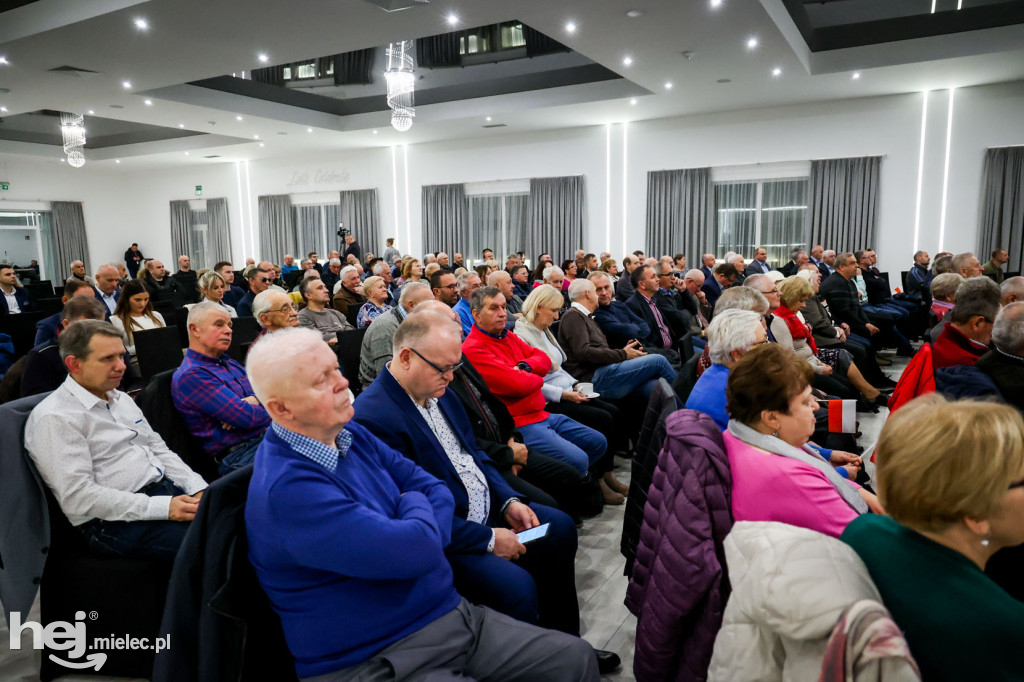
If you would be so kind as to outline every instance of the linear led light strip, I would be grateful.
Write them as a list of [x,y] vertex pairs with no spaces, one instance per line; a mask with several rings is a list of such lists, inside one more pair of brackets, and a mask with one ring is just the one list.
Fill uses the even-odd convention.
[[946,218],[946,214],[948,183],[951,151],[951,138],[953,119],[955,88],[950,88],[948,92],[948,105],[947,120],[946,143],[943,184],[941,208],[940,228],[939,235],[938,247],[940,251],[944,249],[944,237]]
[[[627,182],[628,178],[627,167],[627,148],[628,122],[622,122],[622,139],[623,143],[622,152],[622,221],[621,228],[623,236],[623,253],[625,253],[626,245],[627,219]],[[609,251],[611,250],[609,239]]]
[[916,202],[914,232],[914,250],[917,251],[919,246],[919,240],[923,173],[925,150],[927,115],[929,92],[925,90],[923,100],[920,147],[919,158],[919,165],[916,195]]
[[243,200],[241,177],[241,162],[236,160],[236,171],[237,189],[239,212],[239,219],[241,227],[241,240],[242,256],[241,263],[245,260],[247,251],[246,246],[246,232],[244,224],[244,220],[245,206]]
[[[398,205],[397,172],[397,166],[395,145],[391,147],[392,165],[393,195],[394,221],[395,228],[397,232],[399,222]],[[405,248],[411,251],[411,244],[406,243]]]
[[611,218],[610,211],[611,205],[610,201],[611,187],[611,133],[612,123],[606,124],[606,191],[605,189],[606,204],[605,208],[606,212],[606,241],[605,239],[606,248],[610,251],[611,233]]
[[260,246],[257,241],[256,228],[253,222],[252,197],[248,159],[244,161],[246,193],[247,199],[247,210],[250,235],[250,242],[253,248],[253,254],[258,263],[263,254],[258,253]]
[[410,208],[409,195],[408,158],[407,151],[407,145],[403,145],[404,182],[404,187],[406,222],[407,234],[408,239],[407,244],[411,245],[412,241]]

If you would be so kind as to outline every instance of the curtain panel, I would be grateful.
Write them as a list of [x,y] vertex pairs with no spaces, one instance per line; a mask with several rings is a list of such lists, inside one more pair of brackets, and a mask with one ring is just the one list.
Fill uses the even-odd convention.
[[260,238],[260,252],[256,259],[269,260],[276,263],[280,263],[286,253],[294,253],[296,246],[291,207],[291,200],[289,195],[269,195],[258,197],[259,234]]
[[89,261],[88,244],[84,221],[84,215],[81,202],[67,202],[53,201],[51,205],[55,251],[55,274],[53,279],[62,283],[63,279],[69,276],[71,263],[77,260],[82,260],[85,265],[87,272],[92,272]]
[[375,54],[375,48],[362,49],[339,54],[333,57],[334,79],[335,85],[358,84],[369,84],[373,83],[372,72]]
[[710,168],[685,169],[648,172],[647,213],[647,253],[652,256],[685,254],[690,263],[699,263],[701,254],[711,249],[716,243],[715,197]]
[[377,190],[375,189],[340,191],[339,219],[333,223],[332,232],[336,232],[338,223],[343,223],[346,229],[350,230],[360,247],[364,257],[367,252],[377,255],[382,255],[384,246],[380,235],[379,222],[379,214]]
[[561,52],[571,52],[570,48],[563,44],[532,28],[524,24],[522,27],[523,35],[526,46],[527,56],[532,57]]
[[531,178],[528,199],[528,224],[525,249],[528,254],[549,253],[556,262],[573,257],[583,243],[586,218],[585,176],[565,176],[548,178]]
[[462,184],[430,185],[421,187],[422,213],[422,223],[424,252],[431,253],[445,251],[450,254],[463,251],[471,239],[468,216],[469,206],[463,183]]
[[306,257],[308,253],[316,251],[322,264],[327,261],[328,246],[333,240],[324,240],[323,217],[323,205],[296,205],[291,207],[294,233],[295,250],[288,252],[300,260]]
[[228,208],[228,202],[226,198],[207,199],[208,258],[211,265],[221,261],[231,261],[231,249],[230,228]]
[[253,69],[250,72],[250,77],[252,81],[279,86],[284,86],[285,82],[284,77],[284,72],[285,64]]
[[821,244],[837,252],[858,250],[874,246],[878,211],[881,156],[817,160],[811,162],[810,179],[810,227],[809,244]]
[[192,245],[192,214],[188,200],[170,201],[170,221],[172,257],[172,262],[176,264],[179,255],[189,255],[191,259],[193,252]]
[[1009,257],[1007,272],[1020,272],[1024,263],[1024,147],[987,148],[984,161],[981,193],[979,222],[980,226],[978,256],[982,262],[987,261],[992,251],[998,248],[1006,249]]
[[445,33],[416,39],[416,66],[424,68],[461,66],[461,61],[459,33]]

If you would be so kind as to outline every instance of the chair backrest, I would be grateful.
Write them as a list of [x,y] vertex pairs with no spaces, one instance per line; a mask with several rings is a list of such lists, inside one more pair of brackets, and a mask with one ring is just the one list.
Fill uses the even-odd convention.
[[356,396],[361,390],[361,383],[358,376],[362,341],[368,327],[359,329],[339,331],[337,334],[338,342],[335,348],[343,374],[350,383],[350,389]]
[[350,304],[346,310],[345,316],[348,321],[353,327],[357,327],[357,320],[359,312],[362,306],[355,304]]
[[14,315],[6,315],[0,318],[4,323],[0,327],[0,332],[7,333],[11,336],[15,351],[15,359],[24,355],[33,347],[36,334],[36,323],[53,313],[38,311],[30,311]]
[[173,318],[167,322],[178,327],[180,343],[181,348],[187,348],[189,344],[189,340],[187,324],[187,320],[190,309],[185,307],[174,309]]
[[879,272],[880,275],[886,282],[891,287],[890,277],[888,272]]
[[206,454],[199,442],[190,432],[181,414],[174,406],[171,390],[174,368],[155,374],[147,383],[138,400],[139,406],[150,425],[162,438],[169,448],[174,452],[191,468],[209,481],[215,480],[218,476],[217,468],[213,459]]
[[35,310],[50,315],[62,311],[64,304],[61,297],[39,298],[35,303]]
[[256,318],[250,317],[232,318],[232,327],[233,331],[231,344],[227,352],[230,357],[243,364],[245,361],[245,353],[262,330]]
[[54,296],[54,289],[50,280],[42,280],[42,281],[31,283],[26,283],[24,287],[29,297],[32,301],[37,301],[44,298],[50,298]]
[[141,377],[146,383],[159,372],[176,369],[182,362],[183,356],[177,328],[173,326],[133,332],[133,336]]
[[909,271],[901,271],[901,277],[902,287],[904,291],[906,291],[909,274]]
[[680,337],[677,343],[677,348],[681,359],[684,363],[690,359],[694,355],[694,351],[692,338],[693,336],[692,331],[687,331],[684,335]]
[[673,385],[673,388],[680,399],[685,403],[698,378],[697,373],[697,368],[701,355],[694,353],[682,366]]

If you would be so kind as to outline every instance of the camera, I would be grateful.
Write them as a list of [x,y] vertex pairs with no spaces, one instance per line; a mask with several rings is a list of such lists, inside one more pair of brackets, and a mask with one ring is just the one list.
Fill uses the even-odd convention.
[[346,229],[343,222],[339,222],[338,229],[336,233],[339,238],[343,239],[351,234],[350,230]]

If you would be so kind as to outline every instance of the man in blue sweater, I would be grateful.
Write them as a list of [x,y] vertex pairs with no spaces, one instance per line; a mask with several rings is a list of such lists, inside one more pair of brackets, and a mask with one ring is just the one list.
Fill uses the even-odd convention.
[[461,675],[475,679],[530,680],[598,680],[598,669],[592,648],[580,639],[522,623],[491,610],[469,604],[454,589],[451,569],[443,553],[451,538],[454,501],[446,486],[356,424],[348,423],[353,414],[348,383],[340,372],[336,355],[314,329],[287,329],[266,337],[250,351],[247,361],[248,381],[274,421],[256,455],[245,515],[250,558],[260,582],[277,611],[300,678],[320,682],[356,679],[403,679]]

